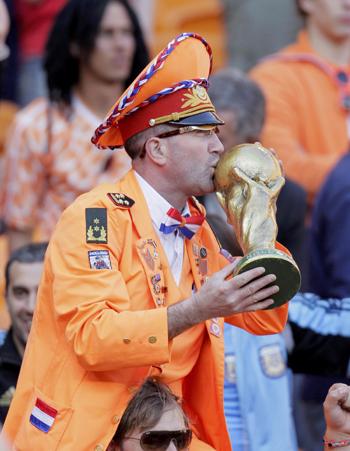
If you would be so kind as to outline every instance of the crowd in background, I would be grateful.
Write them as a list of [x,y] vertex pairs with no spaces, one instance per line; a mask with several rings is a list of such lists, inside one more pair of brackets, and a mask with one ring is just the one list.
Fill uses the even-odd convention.
[[[4,420],[14,389],[34,307],[28,300],[38,288],[37,273],[21,283],[17,295],[11,291],[16,276],[26,265],[39,271],[46,245],[63,210],[77,197],[100,183],[119,179],[131,166],[126,152],[100,151],[89,142],[94,130],[123,91],[157,52],[180,32],[193,31],[205,37],[213,48],[214,68],[209,94],[225,124],[220,136],[226,150],[239,143],[259,141],[276,151],[284,166],[286,181],[278,202],[279,241],[290,249],[301,269],[302,291],[311,293],[305,298],[295,299],[295,306],[313,314],[309,322],[294,310],[285,334],[271,337],[254,337],[232,326],[225,329],[226,362],[225,371],[225,407],[234,451],[316,451],[322,449],[322,438],[325,427],[321,405],[330,386],[336,382],[350,383],[350,325],[344,325],[350,310],[350,252],[349,138],[350,134],[350,0],[124,0],[6,0],[0,8],[0,40],[7,39],[0,47],[0,159],[1,205],[0,268],[4,295],[0,302],[0,324],[6,349],[0,348],[0,421]],[[213,197],[203,198],[209,221],[225,247],[235,256],[241,252]],[[248,387],[260,387],[261,397],[251,396]],[[264,418],[272,427],[256,432]],[[13,367],[4,377],[2,363]],[[244,378],[252,365],[254,379]],[[284,448],[273,448],[283,437]],[[24,304],[16,311],[16,302]],[[10,266],[5,267],[11,254]]]

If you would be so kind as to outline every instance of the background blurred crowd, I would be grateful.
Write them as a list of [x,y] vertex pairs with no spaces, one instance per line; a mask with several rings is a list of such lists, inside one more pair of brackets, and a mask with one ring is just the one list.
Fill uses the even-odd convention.
[[[350,239],[349,141],[350,133],[350,0],[173,0],[7,0],[0,2],[0,159],[1,201],[0,271],[3,275],[10,252],[33,241],[48,241],[61,212],[79,195],[101,182],[116,180],[130,167],[130,161],[124,152],[99,151],[89,142],[93,132],[115,100],[153,56],[175,36],[183,31],[194,31],[204,36],[213,48],[214,72],[210,94],[217,109],[226,122],[221,135],[225,150],[239,143],[259,140],[268,147],[274,148],[284,165],[287,181],[278,202],[279,241],[291,250],[302,271],[302,291],[309,291],[325,300],[321,310],[340,317],[350,293]],[[278,410],[281,422],[291,439],[282,451],[297,449],[294,438],[294,421],[299,448],[309,451],[321,450],[324,427],[322,402],[332,382],[349,382],[347,368],[330,374],[310,368],[307,352],[296,361],[290,356],[290,365],[296,374],[287,369],[287,349],[291,350],[296,335],[309,344],[311,349],[338,355],[335,347],[350,336],[350,327],[332,331],[312,330],[292,324],[293,334],[254,344],[244,336],[236,336],[232,328],[224,333],[228,348],[226,382],[234,406],[233,397],[241,398],[240,413],[225,410],[234,418],[229,425],[238,438],[234,450],[281,451],[261,444],[254,445],[251,431],[258,427],[255,423],[243,424],[256,400],[247,398],[241,391],[239,378],[240,366],[249,352],[257,365],[263,360],[262,376],[273,383],[268,389],[270,394],[278,392],[287,408]],[[240,251],[222,215],[210,197],[204,200],[210,222],[225,247],[237,256]],[[6,283],[6,298],[0,299],[0,330],[8,331],[12,318],[12,331],[18,327],[8,294],[11,278]],[[272,395],[260,400],[262,412],[275,409],[277,401]],[[0,406],[10,399],[12,382],[0,396]],[[23,351],[22,347],[16,355],[16,368]],[[337,341],[326,341],[332,335],[340,335]]]

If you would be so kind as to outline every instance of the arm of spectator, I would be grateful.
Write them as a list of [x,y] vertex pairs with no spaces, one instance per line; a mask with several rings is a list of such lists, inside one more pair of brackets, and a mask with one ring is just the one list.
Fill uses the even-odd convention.
[[[298,88],[300,81],[278,64],[273,65],[270,63],[268,68],[263,65],[252,71],[250,75],[262,88],[267,100],[267,115],[262,137],[262,141],[265,146],[274,148],[283,163],[286,175],[303,186],[311,199],[315,196],[329,171],[335,164],[340,155],[335,154],[312,154],[302,147],[300,143],[301,126],[304,126],[302,117],[296,113],[302,111],[302,106],[299,105]],[[283,71],[283,77],[281,77],[281,71]]]
[[39,121],[36,116],[36,109],[31,116],[27,109],[17,114],[8,135],[5,149],[4,178],[4,186],[2,197],[3,218],[9,231],[10,241],[10,248],[13,249],[26,242],[31,236],[39,209],[42,208],[41,202],[45,188],[47,177],[47,169],[45,165],[44,152],[46,140],[45,125],[42,121],[46,117]]
[[350,350],[350,333],[349,329],[350,313],[350,298],[323,300],[311,293],[304,294],[299,293],[290,301],[289,316],[289,323],[292,333],[293,346],[290,350],[288,364],[294,372],[298,372],[328,376],[349,376]]
[[350,451],[350,386],[338,383],[331,386],[329,390],[323,405],[326,424],[326,430],[324,438],[325,445],[324,450],[326,451],[335,447],[339,448],[343,451]]

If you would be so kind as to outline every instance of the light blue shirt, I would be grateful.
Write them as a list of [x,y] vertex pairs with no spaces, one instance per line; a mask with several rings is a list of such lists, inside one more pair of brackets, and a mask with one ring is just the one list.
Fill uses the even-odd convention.
[[286,365],[286,353],[284,341],[281,335],[256,336],[229,324],[225,324],[225,376],[224,399],[225,413],[233,451],[297,451],[297,446],[292,412],[289,373]]

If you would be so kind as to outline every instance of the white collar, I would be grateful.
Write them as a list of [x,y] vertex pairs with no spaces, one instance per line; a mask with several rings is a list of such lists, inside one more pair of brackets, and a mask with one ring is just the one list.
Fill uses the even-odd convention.
[[[159,230],[161,223],[166,223],[169,218],[167,215],[167,211],[173,206],[165,199],[139,174],[135,170],[135,175],[138,182],[144,195],[153,223],[157,230]],[[190,214],[188,203],[186,203],[185,207],[181,213],[183,215]]]

